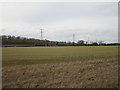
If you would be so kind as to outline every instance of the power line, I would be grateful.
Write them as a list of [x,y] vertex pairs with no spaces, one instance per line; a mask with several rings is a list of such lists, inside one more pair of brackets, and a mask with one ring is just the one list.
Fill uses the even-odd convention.
[[96,44],[98,41],[96,37],[96,39]]
[[88,45],[89,43],[89,36],[88,38]]
[[73,34],[73,47],[75,44],[75,34]]
[[43,40],[43,29],[39,29],[41,30],[41,40]]
[[75,41],[75,34],[73,34],[73,44]]

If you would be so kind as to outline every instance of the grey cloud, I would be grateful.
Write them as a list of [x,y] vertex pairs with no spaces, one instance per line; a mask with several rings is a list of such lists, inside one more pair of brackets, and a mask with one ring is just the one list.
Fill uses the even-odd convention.
[[38,6],[38,10],[34,12],[30,15],[27,17],[25,18],[29,21],[28,22],[42,23],[46,23],[55,22],[53,21],[69,18],[77,18],[75,17],[79,18],[81,16],[91,16],[95,17],[100,16],[102,17],[107,16],[117,16],[117,8],[116,4],[118,3],[49,3],[51,4],[45,7],[48,9],[42,12],[39,12],[39,8]]
[[[98,3],[90,2],[85,3],[77,2],[63,2],[59,3],[51,2],[53,3],[46,2],[48,3],[4,3],[3,6],[3,10],[2,14],[3,22],[6,23],[4,22],[10,23],[15,22],[14,24],[19,22],[20,23],[25,23],[29,24],[30,28],[33,24],[43,25],[47,25],[46,24],[59,22],[59,20],[69,19],[74,18],[80,19],[81,17],[84,19],[87,17],[96,17],[92,19],[101,18],[103,21],[102,23],[104,24],[104,20],[103,19],[106,17],[112,16],[116,16],[117,18],[117,2],[101,2],[103,3],[96,2]],[[54,29],[52,32],[51,30],[49,35],[44,36],[44,38],[52,40],[63,40],[68,41],[72,40],[72,38],[73,32],[76,36],[76,40],[81,39],[85,39],[86,41],[89,36],[91,40],[95,40],[96,38],[107,41],[116,41],[117,39],[117,30],[112,29],[104,29],[105,27],[100,27],[104,30],[101,30],[97,28],[93,31],[89,31],[90,28],[84,27],[86,28],[78,28],[74,27],[74,29],[64,30],[59,30],[55,31]],[[39,38],[40,36],[37,31],[31,29],[30,31],[24,28],[20,28],[17,30],[14,27],[9,29],[13,30],[11,31],[9,30],[4,27],[6,29],[1,32],[8,34],[25,36],[30,37]],[[22,29],[23,30],[19,31],[18,30]],[[19,32],[23,32],[24,33],[19,33]],[[117,21],[112,21],[115,22]],[[98,24],[100,24],[99,22]],[[21,27],[23,27],[22,25]],[[84,20],[83,21],[84,23]]]
[[[16,20],[20,20],[18,19],[25,21],[23,22],[32,23],[40,23],[44,24],[56,21],[56,20],[60,20],[62,19],[78,17],[79,18],[81,16],[97,16],[95,17],[100,16],[115,16],[117,15],[116,11],[117,13],[117,5],[116,5],[117,3],[110,2],[104,3],[106,2],[102,3],[93,3],[95,2],[91,3],[92,2],[84,3],[78,2],[70,3],[72,2],[57,3],[53,2],[53,3],[48,2],[46,3],[16,3],[14,4],[10,3],[11,6],[15,8],[17,8],[12,10],[10,11],[12,12],[7,13],[7,9],[3,9],[6,10],[3,12],[3,16],[4,20],[10,18],[11,18],[11,22],[12,20],[12,19],[16,21]],[[17,9],[18,7],[19,12],[18,10],[17,12]],[[20,8],[21,6],[21,9],[19,9]],[[42,11],[40,10],[43,9]],[[10,15],[5,15],[8,14]],[[9,6],[8,7],[9,9]],[[22,12],[24,13],[21,13]]]
[[115,30],[98,30],[100,29],[90,32],[89,33],[88,29],[72,29],[74,30],[70,29],[72,30],[65,30],[67,31],[63,30],[65,31],[62,30],[52,33],[54,36],[54,38],[53,38],[49,36],[49,38],[51,38],[53,40],[59,40],[68,41],[72,41],[73,39],[73,34],[75,34],[75,38],[77,42],[78,40],[82,39],[86,41],[88,40],[88,36],[89,37],[91,41],[96,41],[96,39],[100,41],[101,40],[105,41],[106,42],[110,42],[108,41],[113,42],[115,42],[113,41],[117,42],[118,36],[116,36],[117,34],[117,30],[113,31]]

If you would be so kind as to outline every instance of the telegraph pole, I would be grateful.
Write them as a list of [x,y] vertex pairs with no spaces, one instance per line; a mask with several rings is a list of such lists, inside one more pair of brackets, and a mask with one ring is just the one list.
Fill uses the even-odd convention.
[[41,40],[43,40],[43,29],[39,29],[41,30]]

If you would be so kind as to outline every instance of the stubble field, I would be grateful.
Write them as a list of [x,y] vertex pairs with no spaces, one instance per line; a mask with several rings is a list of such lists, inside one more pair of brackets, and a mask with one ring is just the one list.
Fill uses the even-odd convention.
[[70,46],[72,47],[3,47],[2,51],[3,57],[3,78],[2,76],[3,82],[3,88],[117,88],[118,86],[118,47],[116,46],[87,46],[89,47],[83,46],[78,46],[74,47]]

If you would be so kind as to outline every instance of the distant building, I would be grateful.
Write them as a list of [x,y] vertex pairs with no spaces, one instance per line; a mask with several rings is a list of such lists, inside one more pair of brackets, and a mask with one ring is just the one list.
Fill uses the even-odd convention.
[[82,40],[80,40],[76,43],[78,43],[78,45],[84,45],[84,41]]

